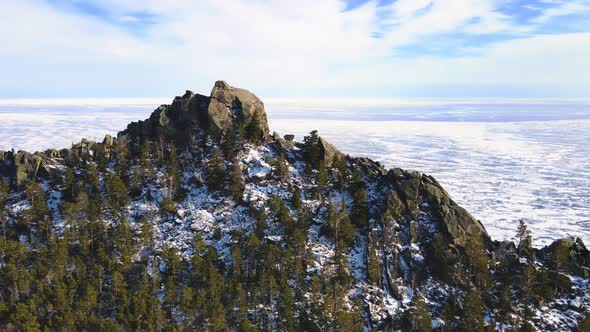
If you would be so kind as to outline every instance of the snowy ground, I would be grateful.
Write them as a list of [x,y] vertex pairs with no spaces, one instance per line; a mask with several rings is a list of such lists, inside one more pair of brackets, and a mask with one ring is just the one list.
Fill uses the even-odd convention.
[[[581,236],[586,243],[590,242],[590,103],[490,103],[483,104],[450,102],[397,105],[373,105],[359,104],[343,106],[334,103],[302,104],[282,101],[276,103],[266,102],[271,130],[294,134],[300,139],[311,129],[318,129],[321,134],[343,151],[355,155],[367,156],[380,161],[387,166],[419,170],[435,176],[458,202],[481,220],[494,238],[506,239],[514,235],[518,217],[529,221],[536,245],[548,244],[554,238],[566,236]],[[53,147],[66,147],[83,137],[101,140],[105,133],[113,134],[125,127],[128,122],[148,117],[156,104],[104,104],[34,105],[21,103],[14,105],[0,103],[0,149],[11,148],[37,150]]]

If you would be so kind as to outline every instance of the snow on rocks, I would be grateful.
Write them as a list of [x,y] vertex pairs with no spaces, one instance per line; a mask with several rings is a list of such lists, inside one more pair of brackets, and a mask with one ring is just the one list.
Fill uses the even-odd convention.
[[265,161],[265,157],[271,155],[270,150],[264,147],[260,147],[258,148],[253,148],[248,151],[241,160],[246,166],[247,171],[249,178],[264,178],[271,173],[272,167]]
[[195,231],[204,232],[202,231],[210,232],[214,224],[214,220],[213,215],[209,212],[205,210],[195,210],[192,215],[190,227],[191,230]]

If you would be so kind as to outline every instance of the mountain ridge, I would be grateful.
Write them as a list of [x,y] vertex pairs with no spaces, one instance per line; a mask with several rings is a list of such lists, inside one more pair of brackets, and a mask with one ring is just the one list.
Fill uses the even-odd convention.
[[[177,288],[203,290],[189,281],[198,251],[193,242],[201,236],[208,249],[203,257],[214,249],[220,256],[212,269],[229,279],[248,264],[235,262],[234,252],[247,250],[245,242],[256,240],[272,249],[300,251],[289,263],[305,265],[296,271],[291,268],[258,267],[254,279],[268,273],[292,295],[255,303],[237,321],[230,312],[223,314],[225,329],[248,323],[261,329],[342,329],[347,323],[360,329],[416,329],[428,319],[418,309],[433,317],[431,327],[439,330],[522,327],[528,323],[533,327],[549,329],[575,328],[589,310],[588,280],[590,263],[588,251],[580,239],[562,239],[543,249],[532,249],[525,225],[518,246],[511,242],[493,242],[482,224],[456,203],[432,176],[396,168],[388,170],[372,160],[344,155],[314,131],[300,143],[288,135],[270,134],[263,102],[253,94],[218,80],[209,97],[189,92],[158,108],[145,120],[131,123],[114,138],[107,135],[101,143],[84,140],[68,149],[32,153],[0,151],[0,172],[11,181],[7,222],[11,227],[11,236],[33,243],[42,232],[59,237],[85,223],[91,208],[81,208],[80,195],[108,203],[100,204],[97,219],[108,228],[128,224],[134,239],[148,232],[157,234],[146,244],[135,244],[133,264],[159,265],[153,277],[163,285],[152,293],[168,298],[169,258],[163,253],[174,249],[190,270],[174,271]],[[205,319],[180,306],[179,296],[162,302],[169,323],[215,330],[211,314]],[[558,315],[555,321],[545,319],[541,304],[553,303],[558,308],[560,298],[539,299],[530,293],[539,284],[562,296],[575,296],[580,306]],[[506,319],[501,321],[493,309],[502,283],[515,284]],[[453,320],[444,319],[444,303],[455,297],[455,316],[470,318],[469,325],[454,324]],[[22,227],[27,211],[35,210],[35,194],[43,196],[48,211],[30,217],[29,225]],[[523,296],[538,310],[539,322],[531,319],[517,296]],[[322,290],[316,302],[309,300],[314,280],[321,277]],[[526,290],[517,285],[531,272],[535,283]],[[294,311],[290,323],[285,321],[284,307],[288,301]],[[85,183],[93,168],[98,168],[96,186]],[[253,292],[259,281],[246,280],[241,287]],[[47,219],[52,219],[46,231],[31,228]],[[111,258],[116,261],[128,261],[115,247]],[[92,313],[103,319],[110,317],[100,307]],[[332,311],[314,310],[333,302]],[[42,184],[41,193],[30,188],[37,181]],[[471,298],[475,314],[464,309]],[[255,314],[257,304],[263,305],[264,315]],[[559,285],[548,283],[547,278],[559,278]],[[222,296],[218,300],[227,307],[229,301]],[[48,327],[47,319],[41,315],[39,320]],[[332,295],[338,291],[347,294],[343,297]],[[109,278],[98,282],[109,286]],[[125,318],[119,322],[124,329]]]

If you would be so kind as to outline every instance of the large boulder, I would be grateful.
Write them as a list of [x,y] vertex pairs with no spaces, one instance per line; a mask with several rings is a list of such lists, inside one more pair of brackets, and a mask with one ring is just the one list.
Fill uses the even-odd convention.
[[181,96],[177,96],[170,105],[161,105],[151,114],[150,118],[143,121],[131,122],[123,133],[133,139],[139,141],[143,138],[156,138],[161,136],[174,141],[180,145],[188,143],[191,136],[197,128],[206,126],[206,110],[209,103],[209,97],[204,96],[188,90]]
[[148,119],[130,123],[125,131],[121,133],[136,141],[140,141],[144,138],[154,139],[161,136],[170,141],[174,141],[179,145],[190,144],[192,135],[198,130],[204,130],[217,139],[221,139],[228,130],[237,130],[242,126],[250,134],[254,133],[253,141],[261,142],[267,142],[270,138],[267,118],[262,101],[253,94],[246,90],[233,87],[223,81],[217,81],[212,90],[210,98],[187,90],[182,96],[177,96],[170,105],[161,105],[154,111]]
[[23,151],[19,151],[14,154],[12,162],[12,173],[14,184],[18,187],[23,186],[28,179],[32,179],[36,177],[41,165],[43,159],[40,156]]
[[287,140],[283,138],[281,138],[279,134],[277,132],[273,132],[272,138],[282,153],[288,150],[293,148],[296,144],[291,140]]
[[590,252],[580,238],[569,237],[556,240],[550,245],[540,250],[547,256],[552,258],[560,247],[564,252],[566,257],[561,257],[569,263],[563,265],[569,265],[569,269],[576,274],[586,278],[590,277]]
[[484,238],[489,239],[486,231],[483,225],[477,220],[466,210],[455,203],[450,196],[435,179],[430,176],[417,172],[411,172],[398,169],[391,169],[386,176],[387,181],[393,185],[393,189],[390,193],[387,199],[387,207],[394,216],[405,214],[415,214],[416,209],[421,209],[428,208],[434,215],[439,222],[439,228],[453,244],[461,244],[466,238],[468,234],[477,233],[481,233]]
[[325,167],[332,167],[333,163],[336,158],[343,158],[344,155],[331,144],[324,139],[325,138],[320,137],[319,140],[319,145],[320,149],[321,157],[324,163]]
[[235,125],[237,121],[247,130],[259,136],[255,138],[261,142],[267,142],[270,138],[268,124],[263,102],[257,97],[249,91],[231,86],[226,81],[217,81],[214,86],[211,93],[211,99],[207,110],[208,116],[210,133],[216,136],[220,136],[227,131],[236,129]]

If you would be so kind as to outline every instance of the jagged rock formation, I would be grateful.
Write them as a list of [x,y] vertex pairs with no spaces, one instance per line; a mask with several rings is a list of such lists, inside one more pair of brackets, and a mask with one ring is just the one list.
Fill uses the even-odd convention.
[[235,88],[223,81],[218,81],[213,88],[210,97],[205,96],[188,91],[181,97],[176,97],[171,105],[161,105],[147,120],[131,123],[123,134],[138,138],[147,138],[161,136],[174,139],[179,144],[186,144],[194,134],[196,130],[206,130],[213,136],[219,139],[229,130],[239,130],[239,126],[248,131],[260,142],[265,142],[270,138],[266,114],[264,110],[264,105],[260,99],[248,91],[243,89]]
[[386,175],[390,182],[394,185],[395,189],[389,193],[387,203],[390,210],[400,214],[403,212],[410,213],[414,210],[418,209],[423,203],[427,203],[429,207],[433,208],[437,219],[442,223],[445,235],[449,237],[453,243],[462,243],[469,233],[480,233],[487,237],[487,233],[483,225],[477,220],[467,211],[455,203],[448,194],[433,177],[417,172],[409,172],[397,168],[392,170]]
[[269,140],[269,132],[266,113],[265,114],[264,105],[260,99],[248,91],[243,89],[232,87],[224,81],[217,81],[211,93],[211,99],[207,110],[210,124],[209,129],[213,134],[220,135],[229,130],[233,130],[238,125],[248,128],[252,126],[257,135],[256,139],[262,142]]
[[6,152],[2,151],[0,160],[0,172],[9,175],[15,186],[22,187],[27,180],[34,179],[37,175],[41,166],[42,158],[41,156],[23,151],[18,151],[16,152],[12,151]]
[[[22,319],[35,319],[43,328],[81,330],[141,330],[173,328],[191,330],[257,329],[262,330],[411,330],[429,324],[436,330],[477,331],[485,327],[502,331],[532,327],[545,330],[576,330],[590,311],[590,253],[579,239],[562,239],[543,249],[534,249],[524,229],[518,244],[510,241],[492,242],[482,223],[454,202],[438,182],[429,175],[397,168],[388,170],[373,160],[345,155],[320,136],[310,135],[302,142],[296,142],[293,135],[270,134],[263,102],[251,93],[218,80],[208,97],[189,91],[155,110],[148,119],[132,123],[115,137],[106,136],[102,142],[83,140],[68,149],[32,153],[0,151],[0,174],[13,185],[6,198],[7,243],[0,250],[0,330],[26,329]],[[18,273],[44,280],[20,288]],[[79,310],[76,324],[69,315],[73,310]],[[19,262],[12,252],[27,252]],[[42,308],[30,309],[31,303],[41,303]],[[433,317],[417,322],[417,317]]]

